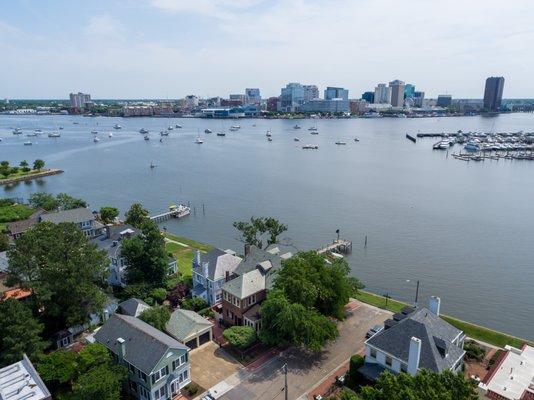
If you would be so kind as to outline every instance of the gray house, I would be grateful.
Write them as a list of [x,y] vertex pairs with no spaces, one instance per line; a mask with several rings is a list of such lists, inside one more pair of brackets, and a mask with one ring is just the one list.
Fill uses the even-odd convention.
[[193,286],[192,295],[195,297],[200,297],[207,301],[209,305],[214,305],[221,302],[222,298],[222,292],[221,288],[225,281],[233,275],[235,270],[242,260],[241,258],[236,256],[230,249],[225,251],[216,248],[202,255],[198,250],[192,263],[193,275]]
[[104,225],[97,221],[96,222],[95,216],[88,208],[78,208],[74,209],[61,211],[44,214],[40,216],[40,221],[44,222],[48,221],[57,224],[66,222],[76,224],[84,233],[88,238],[93,238],[101,235],[103,231]]
[[137,318],[130,316],[115,314],[94,334],[95,341],[104,345],[110,350],[115,360],[128,368],[128,392],[134,399],[147,400],[171,399],[180,394],[180,390],[191,381],[188,353],[189,348],[166,334]]

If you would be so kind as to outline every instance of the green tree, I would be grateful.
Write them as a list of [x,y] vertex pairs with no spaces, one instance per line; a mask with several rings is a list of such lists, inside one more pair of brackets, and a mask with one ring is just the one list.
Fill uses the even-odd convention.
[[147,283],[156,286],[163,286],[166,277],[168,266],[168,257],[166,252],[164,239],[160,232],[156,223],[147,219],[142,223],[140,234],[124,240],[122,246],[121,254],[126,259],[126,279],[128,283]]
[[65,193],[59,193],[56,197],[57,202],[59,210],[67,210],[79,208],[83,208],[87,207],[87,203],[83,200],[78,198],[73,197]]
[[120,400],[122,383],[125,379],[127,374],[125,368],[121,366],[107,365],[101,365],[82,374],[73,385],[72,392],[72,398],[75,400]]
[[256,342],[257,338],[256,332],[253,327],[247,326],[233,326],[223,331],[223,335],[226,340],[232,345],[241,349],[245,349],[249,347]]
[[5,177],[9,176],[10,174],[10,165],[9,161],[5,161],[5,160],[0,162],[0,174]]
[[23,172],[29,172],[30,170],[29,166],[28,161],[24,160],[22,161],[21,161],[19,165],[21,168]]
[[58,329],[87,322],[91,313],[100,312],[105,302],[105,297],[99,286],[105,279],[109,262],[106,254],[89,241],[82,231],[75,224],[69,223],[54,224],[47,222],[42,222],[16,239],[14,248],[9,250],[10,263],[8,267],[9,283],[19,284],[26,288],[32,288],[38,307],[43,309],[43,316],[48,326]]
[[151,291],[150,296],[155,302],[161,304],[165,299],[167,295],[167,291],[163,288],[156,288]]
[[44,168],[45,166],[45,161],[41,159],[37,159],[34,161],[33,168],[35,170],[40,170]]
[[22,303],[15,299],[10,299],[0,302],[0,366],[10,364],[21,360],[24,353],[34,361],[39,359],[47,345],[40,336],[43,330],[43,327],[32,314],[30,309]]
[[262,328],[260,334],[260,339],[265,343],[269,345],[291,344],[297,346],[302,345],[311,350],[315,351],[319,351],[327,342],[336,338],[338,334],[336,326],[330,319],[311,308],[307,308],[301,304],[290,302],[286,297],[283,291],[279,289],[275,289],[269,293],[261,308],[262,322]]
[[77,376],[79,372],[78,367],[78,355],[74,352],[61,349],[52,352],[43,357],[41,361],[37,365],[37,369],[42,379],[48,383],[55,387],[65,384],[70,384]]
[[140,203],[133,203],[130,208],[125,214],[126,219],[125,220],[126,223],[131,225],[137,228],[141,228],[142,224],[148,219],[149,214],[148,210],[144,209]]
[[237,221],[233,223],[235,229],[240,232],[241,241],[247,244],[253,245],[263,249],[263,243],[266,238],[267,244],[268,245],[276,243],[278,236],[287,230],[287,226],[275,219],[270,217],[251,217],[249,221]]
[[209,304],[203,299],[199,297],[192,297],[194,298],[189,298],[182,300],[181,307],[184,309],[191,310],[197,312],[209,306]]
[[403,400],[407,399],[414,400],[477,400],[476,385],[474,381],[466,379],[463,374],[456,374],[450,371],[445,371],[441,374],[426,370],[421,370],[418,374],[414,376],[404,373],[394,375],[388,372],[382,373],[376,383],[373,387],[369,386],[363,388],[361,392],[361,396],[363,400]]
[[150,308],[143,311],[139,316],[140,319],[156,328],[161,331],[164,331],[166,323],[169,321],[171,315],[169,309],[165,306],[155,306]]
[[119,211],[117,208],[113,207],[106,206],[100,208],[100,217],[103,223],[108,224],[113,223],[113,222],[119,215]]
[[9,239],[7,235],[7,234],[0,232],[0,253],[9,249]]
[[58,208],[58,203],[54,195],[47,193],[41,192],[37,192],[31,194],[29,198],[29,202],[32,207],[37,208],[41,208],[45,210],[50,211],[54,210]]

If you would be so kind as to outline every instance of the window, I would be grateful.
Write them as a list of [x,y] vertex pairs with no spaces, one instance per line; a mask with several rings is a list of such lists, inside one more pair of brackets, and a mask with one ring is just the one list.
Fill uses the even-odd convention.
[[147,382],[147,375],[143,372],[139,370],[137,370],[139,378],[143,380],[145,382]]
[[180,363],[183,364],[187,362],[188,360],[188,353],[183,354],[180,358]]
[[152,374],[152,383],[154,383],[158,381],[168,374],[168,366],[165,366],[165,367],[158,371]]
[[154,399],[158,399],[163,398],[166,396],[166,385],[163,386],[155,391],[154,394]]
[[133,374],[135,374],[136,370],[136,369],[132,364],[128,363],[128,367],[129,371]]
[[221,297],[221,293],[218,293],[216,296],[216,301],[220,301],[222,296]]
[[392,357],[388,356],[386,356],[385,363],[387,366],[391,367],[392,365]]
[[150,398],[150,394],[148,390],[143,386],[142,385],[138,385],[139,393],[140,394],[142,398],[148,399]]
[[370,356],[371,358],[375,358],[376,360],[377,353],[376,349],[371,348],[370,352]]
[[137,386],[135,382],[131,381],[129,381],[130,390],[135,393],[137,393]]

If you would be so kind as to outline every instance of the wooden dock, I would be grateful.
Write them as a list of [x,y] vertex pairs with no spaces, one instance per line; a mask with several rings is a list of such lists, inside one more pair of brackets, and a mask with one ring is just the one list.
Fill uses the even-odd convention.
[[335,239],[332,243],[325,246],[321,248],[317,251],[318,254],[322,254],[330,252],[334,252],[338,253],[345,254],[351,253],[352,249],[352,241],[347,240],[343,239]]
[[409,134],[406,134],[406,138],[413,142],[414,143],[416,143],[416,138]]
[[151,220],[157,222],[157,223],[162,222],[168,220],[172,218],[181,218],[186,216],[190,214],[190,207],[183,205],[171,205],[169,207],[169,211],[159,214],[150,217]]

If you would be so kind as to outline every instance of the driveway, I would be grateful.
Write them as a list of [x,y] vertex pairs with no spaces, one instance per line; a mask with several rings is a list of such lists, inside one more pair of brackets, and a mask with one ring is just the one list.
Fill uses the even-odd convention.
[[339,323],[338,328],[340,334],[336,341],[330,344],[320,353],[311,353],[299,348],[291,348],[267,362],[260,368],[246,375],[237,386],[223,396],[224,400],[243,400],[256,399],[267,400],[284,399],[284,376],[282,372],[283,365],[287,363],[288,373],[288,399],[296,399],[305,394],[320,383],[353,355],[361,351],[365,340],[365,334],[374,324],[380,324],[392,315],[391,313],[356,301],[354,307],[349,316],[345,321]]
[[194,382],[206,389],[210,388],[239,370],[243,369],[242,365],[229,355],[214,342],[209,342],[199,348],[190,351],[189,355],[191,370],[191,376]]

